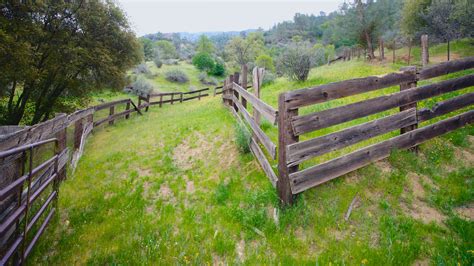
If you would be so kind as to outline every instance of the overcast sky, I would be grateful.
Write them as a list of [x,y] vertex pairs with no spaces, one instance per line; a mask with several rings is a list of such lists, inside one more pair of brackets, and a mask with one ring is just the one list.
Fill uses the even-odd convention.
[[337,9],[344,0],[302,0],[290,1],[253,0],[255,1],[245,0],[240,1],[232,0],[213,0],[209,1],[195,0],[117,0],[127,14],[137,35],[141,36],[148,33],[165,32],[192,32],[215,31],[236,31],[259,28],[268,29],[278,22],[287,20],[291,20],[295,13],[312,14],[317,14],[321,11],[328,13]]

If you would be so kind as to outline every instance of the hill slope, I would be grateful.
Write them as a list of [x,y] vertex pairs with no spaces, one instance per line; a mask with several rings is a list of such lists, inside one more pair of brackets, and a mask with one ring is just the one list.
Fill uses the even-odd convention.
[[[394,151],[391,157],[303,193],[295,206],[280,211],[276,193],[251,154],[239,154],[234,141],[235,118],[222,105],[219,97],[209,97],[202,100],[158,108],[150,108],[150,112],[96,131],[88,141],[85,153],[75,173],[62,185],[60,195],[60,219],[50,227],[38,245],[30,262],[42,264],[186,264],[231,264],[244,262],[248,264],[323,264],[378,265],[382,262],[394,265],[419,263],[471,265],[473,261],[474,228],[472,219],[474,192],[474,126],[469,126],[423,144],[418,155],[404,151]],[[277,92],[354,77],[391,72],[397,67],[389,65],[376,66],[354,61],[313,70],[307,83],[294,83],[282,79],[262,91],[264,100],[276,106]],[[344,215],[355,197],[356,203],[349,220],[345,222]],[[265,130],[275,139],[274,129],[264,125]],[[350,97],[349,102],[362,99]],[[348,103],[335,101],[335,105]]]

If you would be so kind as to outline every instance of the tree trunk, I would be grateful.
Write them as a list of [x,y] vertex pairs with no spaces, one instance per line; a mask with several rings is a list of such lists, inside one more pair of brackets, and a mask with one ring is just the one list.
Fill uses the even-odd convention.
[[370,35],[368,32],[368,31],[365,30],[364,33],[367,43],[368,54],[369,60],[371,60],[375,58],[374,51],[371,40]]

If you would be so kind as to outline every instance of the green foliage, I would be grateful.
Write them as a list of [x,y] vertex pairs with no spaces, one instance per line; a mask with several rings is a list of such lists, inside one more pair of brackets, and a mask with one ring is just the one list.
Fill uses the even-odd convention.
[[203,53],[211,55],[214,51],[214,46],[211,40],[205,35],[201,35],[198,40],[196,50],[197,53]]
[[155,55],[154,59],[153,60],[154,63],[157,68],[161,68],[163,64],[163,62],[159,56],[160,55]]
[[160,58],[164,60],[173,59],[177,58],[177,54],[176,49],[172,42],[165,40],[162,40],[155,42],[155,51],[160,57]]
[[138,39],[139,40],[142,46],[145,61],[148,61],[153,59],[155,55],[153,44],[153,43],[150,39],[142,37]]
[[245,154],[250,152],[250,147],[251,135],[249,131],[245,126],[238,122],[235,126],[235,142],[239,151]]
[[197,67],[196,68],[202,71],[207,71],[205,72],[211,71],[214,67],[215,63],[211,55],[207,53],[200,52],[195,55],[192,60],[193,65]]
[[[125,72],[141,61],[143,54],[141,47],[130,27],[125,15],[113,1],[43,1],[32,3],[8,2],[4,3],[0,9],[0,97],[5,97],[6,101],[0,101],[0,124],[15,125],[21,123],[33,124],[47,119],[61,108],[56,104],[62,97],[72,97],[83,98],[87,96],[87,92],[109,87],[118,89],[126,85]],[[26,116],[31,117],[28,121],[23,120]]]
[[275,81],[277,77],[276,76],[273,72],[267,71],[265,71],[262,82],[262,86],[268,85],[274,83],[274,81]]
[[307,80],[309,72],[315,61],[314,51],[312,49],[309,43],[302,42],[300,43],[292,43],[286,46],[284,50],[278,59],[278,66],[279,70],[292,80],[303,81]]
[[274,65],[273,58],[270,56],[266,54],[262,54],[258,56],[255,61],[255,64],[259,67],[265,68],[267,71],[271,71],[271,72],[275,71],[275,67]]
[[139,74],[150,74],[151,72],[148,67],[146,63],[142,63],[138,65],[137,65],[134,70],[134,73],[138,75]]
[[210,72],[209,70],[209,74],[215,76],[224,76],[225,72],[225,67],[223,63],[217,62],[214,65],[214,66]]
[[246,38],[239,37],[235,37],[231,39],[225,47],[225,51],[235,65],[239,67],[242,65],[247,64],[254,61],[258,54],[262,54],[265,49],[263,33],[261,32],[254,32],[249,34]]
[[166,80],[170,81],[170,82],[185,83],[189,81],[189,79],[187,75],[182,71],[178,69],[174,69],[176,70],[171,70],[165,73],[165,76]]
[[137,80],[132,83],[132,92],[137,95],[142,96],[150,94],[153,90],[153,84],[144,77],[141,75],[139,75],[137,79]]

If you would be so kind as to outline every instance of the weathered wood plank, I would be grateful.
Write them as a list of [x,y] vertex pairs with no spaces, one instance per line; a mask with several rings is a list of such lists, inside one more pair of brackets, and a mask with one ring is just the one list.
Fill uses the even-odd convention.
[[474,68],[474,57],[468,57],[462,59],[451,61],[446,62],[442,63],[422,69],[419,73],[419,79],[422,80],[428,79],[457,72],[468,69]]
[[288,92],[287,99],[287,103],[290,109],[292,109],[332,100],[380,89],[400,84],[401,83],[407,83],[416,80],[416,75],[412,73],[393,73],[380,77],[374,76],[349,80],[327,84],[312,88],[302,89]]
[[106,122],[111,121],[119,117],[124,116],[131,113],[135,111],[134,109],[130,109],[128,110],[123,111],[119,113],[117,113],[112,115],[97,121],[94,121],[94,127],[101,125],[101,124]]
[[181,93],[185,95],[189,94],[192,94],[200,92],[207,91],[210,89],[208,88],[203,88],[205,89],[201,89],[187,92],[186,92]]
[[248,112],[234,95],[232,95],[232,100],[235,105],[236,105],[238,109],[242,114],[247,123],[249,124],[253,132],[262,145],[264,146],[272,158],[275,159],[276,157],[276,146],[270,139],[260,128],[255,122],[252,118]]
[[292,193],[296,194],[323,183],[360,168],[378,160],[388,157],[393,149],[406,149],[417,145],[423,142],[461,127],[474,122],[474,110],[459,115],[433,124],[422,128],[417,129],[382,142],[367,147],[321,164],[303,170],[290,175],[292,189]]
[[287,151],[287,146],[288,146],[299,141],[299,137],[292,134],[291,121],[292,117],[298,115],[298,109],[290,110],[286,103],[286,93],[281,93],[279,96],[278,134],[278,174],[277,191],[281,202],[286,205],[289,204],[293,204],[295,198],[291,190],[291,186],[289,176],[291,174],[298,171],[298,165],[288,167],[286,163]]
[[420,122],[428,120],[457,110],[474,104],[474,93],[468,93],[463,95],[462,95],[440,102],[436,103],[431,109],[425,108],[418,111],[418,121]]
[[186,98],[183,99],[183,101],[186,101],[198,98],[206,97],[210,95],[206,93],[207,94],[202,94]]
[[287,147],[287,162],[288,166],[293,166],[312,158],[343,148],[380,135],[417,123],[416,109],[414,108],[402,112],[345,129],[323,136],[305,141],[292,144]]
[[235,83],[233,83],[233,88],[253,106],[261,114],[268,120],[273,124],[276,124],[277,120],[277,116],[278,112],[272,107],[261,100],[241,87],[241,86]]
[[293,129],[295,135],[299,135],[323,128],[342,123],[373,114],[436,96],[442,94],[454,91],[467,87],[474,86],[474,74],[455,79],[443,81],[438,83],[410,89],[395,93],[363,101],[310,114],[302,116],[295,117],[292,122]]
[[250,148],[254,155],[257,159],[260,165],[274,187],[276,187],[276,184],[278,179],[270,164],[265,156],[263,152],[254,139],[252,138],[250,145]]
[[94,113],[96,109],[92,108],[86,108],[88,109],[84,109],[76,111],[68,116],[68,125],[70,125],[74,123],[78,120],[82,119]]
[[131,100],[129,99],[121,99],[123,100],[119,100],[105,103],[91,107],[96,111],[108,108],[112,106],[120,104],[129,102]]

